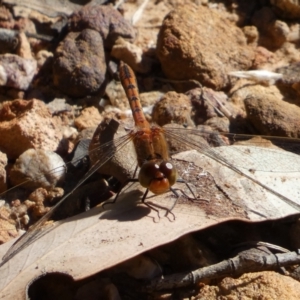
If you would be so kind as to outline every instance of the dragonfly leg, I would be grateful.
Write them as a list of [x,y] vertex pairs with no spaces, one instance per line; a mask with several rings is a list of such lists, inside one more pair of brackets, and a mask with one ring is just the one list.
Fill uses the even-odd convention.
[[175,200],[172,206],[169,210],[172,211],[176,205],[177,203],[178,197],[179,199],[179,195],[176,190],[177,189],[170,188],[170,189],[173,193],[175,196]]
[[147,189],[143,196],[142,201],[142,203],[149,207],[151,209],[157,212],[159,218],[160,218],[159,214],[159,210],[155,208],[158,208],[166,211],[165,216],[168,216],[166,215],[170,214],[172,215],[174,220],[177,219],[172,211],[175,205],[173,205],[171,209],[169,209],[165,207],[158,204],[156,204],[149,202],[145,202],[145,200],[149,190]]
[[131,182],[138,182],[138,180],[139,179],[135,178],[137,170],[138,170],[138,165],[137,165],[134,172],[133,177],[132,179],[128,179],[123,185],[118,192],[115,197],[114,200],[105,202],[102,205],[103,209],[105,206],[105,205],[112,204],[114,204],[117,200],[121,192],[126,185]]
[[120,189],[113,200],[112,201],[108,201],[104,202],[101,206],[104,208],[106,205],[110,204],[114,204],[117,200],[121,192],[126,185],[131,182],[138,182],[138,179],[130,179],[126,181]]
[[[159,210],[156,208],[159,208],[165,210],[166,212],[165,216],[168,216],[166,215],[171,214],[172,215],[174,220],[175,220],[175,216],[173,212],[172,214],[172,210],[176,204],[177,200],[175,202],[170,209],[167,208],[153,203],[145,202],[146,197],[149,191],[147,188],[142,198],[142,203],[147,206],[151,209],[157,212],[159,218],[160,218],[159,214]],[[136,178],[132,179],[127,180],[120,190],[118,192],[113,200],[111,201],[104,202],[101,206],[104,208],[106,205],[113,204],[116,202],[121,192],[126,185],[131,182],[138,182],[138,179]],[[173,192],[177,197],[178,199],[179,195],[172,189],[171,189]]]
[[180,189],[176,189],[176,190],[180,190],[183,195],[189,200],[196,200],[196,198],[197,198],[189,184],[184,180],[182,179],[177,179],[176,183],[177,182],[179,183],[183,183],[187,186],[193,197],[194,198],[189,197],[184,191]]
[[[178,198],[179,197],[176,191],[180,191],[186,199],[193,202],[196,201],[201,201],[210,202],[210,200],[202,198],[197,198],[189,184],[184,180],[183,179],[179,179],[175,182],[184,183],[186,185],[193,196],[194,197],[191,197],[185,193],[182,189],[172,189],[171,187],[171,190],[175,195]],[[176,204],[177,200],[177,198],[175,202],[171,209],[172,210]]]

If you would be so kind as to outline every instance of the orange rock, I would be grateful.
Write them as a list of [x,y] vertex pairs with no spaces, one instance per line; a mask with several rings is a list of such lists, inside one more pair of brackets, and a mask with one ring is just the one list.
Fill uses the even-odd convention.
[[7,186],[6,177],[6,172],[5,168],[7,164],[7,157],[5,153],[0,152],[0,193],[6,190]]
[[232,300],[237,299],[270,299],[293,300],[299,299],[300,287],[300,283],[290,277],[281,275],[275,272],[264,271],[266,272],[248,273],[236,279],[228,277],[224,278],[217,286],[206,286],[199,291],[201,292],[197,295],[197,299],[228,299]]
[[90,127],[96,127],[102,120],[103,119],[99,112],[97,108],[93,107],[88,107],[83,110],[82,111],[79,117],[75,119],[74,123],[75,125],[78,129],[80,131],[84,129],[86,129]]
[[153,109],[152,116],[154,122],[161,126],[174,122],[180,124],[186,124],[194,127],[195,126],[193,122],[190,117],[192,108],[191,102],[188,96],[184,95],[185,94],[177,93],[172,91],[167,93],[161,98],[159,102],[156,103]]
[[25,151],[30,148],[39,149],[50,150],[52,151],[63,150],[60,144],[62,139],[62,132],[60,131],[58,121],[53,119],[51,114],[43,102],[35,99],[29,101],[23,100],[17,100],[4,102],[0,112],[0,148],[7,154],[8,158],[12,159],[16,158]]
[[228,73],[235,70],[246,70],[251,67],[254,56],[253,48],[247,44],[246,38],[241,29],[231,23],[225,18],[216,12],[208,8],[194,5],[186,5],[172,11],[166,16],[159,32],[157,44],[157,55],[161,63],[163,71],[169,79],[178,80],[184,80],[193,79],[208,87],[219,90],[228,87],[230,84]]

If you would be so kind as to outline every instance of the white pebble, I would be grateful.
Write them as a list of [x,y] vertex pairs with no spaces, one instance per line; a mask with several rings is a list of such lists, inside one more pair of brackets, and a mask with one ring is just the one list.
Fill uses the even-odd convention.
[[15,163],[10,173],[10,179],[12,184],[15,185],[23,184],[24,181],[26,181],[25,187],[32,189],[39,187],[50,188],[54,187],[60,182],[64,179],[65,172],[66,168],[63,159],[59,155],[54,152],[43,150],[29,149],[21,154]]

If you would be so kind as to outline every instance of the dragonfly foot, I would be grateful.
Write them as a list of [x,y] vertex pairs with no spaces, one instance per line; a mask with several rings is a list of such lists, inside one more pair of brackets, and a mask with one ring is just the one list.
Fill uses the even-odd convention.
[[103,202],[101,205],[101,206],[105,211],[105,206],[111,204],[115,204],[116,201],[114,200],[112,201]]

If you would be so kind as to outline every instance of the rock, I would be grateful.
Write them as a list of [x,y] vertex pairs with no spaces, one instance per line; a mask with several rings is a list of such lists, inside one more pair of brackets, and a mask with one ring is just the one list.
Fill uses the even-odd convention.
[[247,40],[248,45],[249,44],[252,44],[256,46],[259,38],[259,34],[257,28],[254,26],[246,26],[242,28],[244,34]]
[[31,203],[32,205],[30,207],[31,214],[34,218],[38,218],[42,216],[47,213],[50,209],[51,208],[46,206],[50,204],[53,199],[61,198],[63,196],[64,192],[62,188],[57,187],[50,190],[48,190],[44,188],[38,188],[33,191],[28,197],[26,201]]
[[[155,105],[164,95],[164,93],[160,91],[155,91],[155,90],[153,91],[140,93],[140,98],[144,113],[148,113],[150,110],[150,109],[152,110],[153,105]],[[128,100],[127,101],[128,103]]]
[[[274,60],[274,53],[270,51],[263,47],[259,46],[258,46],[255,51],[256,51],[255,56],[253,63],[253,68],[256,69],[268,69],[265,65]],[[276,70],[275,72],[277,72]]]
[[287,91],[291,88],[296,91],[298,95],[294,98],[298,99],[298,104],[300,104],[299,96],[300,94],[300,63],[298,62],[293,62],[295,63],[291,63],[286,66],[282,67],[276,69],[276,72],[283,74],[283,75],[282,79],[278,82],[279,87],[284,87]]
[[230,132],[230,122],[228,118],[224,117],[213,117],[204,122],[204,125],[208,126],[213,130],[217,132]]
[[15,21],[14,29],[25,33],[25,32],[30,35],[34,35],[36,34],[36,30],[35,23],[31,20],[28,18],[20,18]]
[[293,300],[299,299],[300,287],[300,283],[290,277],[279,274],[275,272],[265,271],[266,272],[248,273],[236,279],[228,277],[224,278],[217,286],[212,286],[206,285],[202,288],[197,296],[197,299],[222,299],[226,300],[249,299],[270,299]]
[[16,32],[12,30],[3,28],[0,28],[0,41],[1,45],[0,54],[11,53],[15,53],[17,49],[19,42],[18,36]]
[[46,50],[40,50],[36,55],[37,62],[38,66],[39,69],[43,67],[47,61],[48,59],[53,57],[53,53]]
[[54,56],[53,71],[53,77],[54,85],[67,94],[74,97],[83,97],[87,95],[100,92],[104,85],[105,80],[106,68],[105,55],[102,40],[100,36],[95,30],[86,29],[81,32],[72,32],[67,35],[57,48]]
[[[110,102],[114,107],[122,109],[124,111],[125,109],[129,110],[130,109],[129,102],[122,85],[120,81],[112,80],[107,84],[105,92],[106,96],[109,98]],[[152,110],[152,106],[163,96],[163,93],[159,91],[150,91],[152,92],[148,92],[140,93],[140,98],[144,113],[146,109],[146,111],[150,111],[150,107]],[[132,113],[130,111],[129,116],[132,116]],[[107,107],[106,105],[105,110]]]
[[128,109],[129,107],[129,103],[122,85],[120,81],[115,80],[111,80],[107,85],[106,88],[105,93],[108,98],[109,99],[111,104],[115,107],[123,109]]
[[[165,136],[167,143],[169,151],[173,156],[173,154],[195,149],[195,144],[197,148],[200,145],[205,148],[210,147],[206,139],[212,132],[211,129],[206,126],[202,131],[203,127],[192,130],[186,130],[183,125],[175,124],[167,124],[162,127],[165,131]],[[183,142],[183,138],[189,141],[189,143]]]
[[5,168],[7,164],[7,157],[5,153],[0,152],[0,193],[4,192],[7,188],[7,185],[6,172]]
[[61,144],[62,134],[59,128],[58,121],[52,118],[51,114],[43,102],[34,99],[29,101],[23,100],[17,100],[9,102],[4,102],[0,111],[0,148],[7,154],[8,158],[13,159],[17,158],[21,154],[29,148],[42,149],[53,151],[57,150],[61,151],[65,150]]
[[7,207],[3,205],[1,206],[0,207],[0,216],[1,214],[0,223],[0,229],[1,227],[0,234],[0,244],[2,244],[8,241],[13,238],[18,236],[18,232],[16,228],[16,224],[17,225],[15,220],[11,219],[11,210]]
[[283,84],[292,86],[290,85],[292,85],[300,82],[300,73],[299,75],[300,67],[300,62],[295,62],[283,67],[281,67],[276,69],[276,72],[283,74],[283,76],[281,80],[279,81]]
[[253,85],[246,85],[242,88],[238,89],[236,93],[233,93],[231,99],[233,102],[237,102],[241,101],[245,107],[246,117],[251,124],[256,130],[258,134],[299,138],[300,136],[300,108],[292,103],[285,102],[289,100],[283,95],[280,92],[276,86],[265,87],[251,84]]
[[[29,10],[28,15],[27,17],[33,20],[37,23],[42,24],[50,24],[52,25],[60,21],[62,17],[62,15],[53,17],[49,16],[48,16],[44,13],[38,12],[40,11],[35,10],[31,9],[33,10]],[[18,8],[23,10],[21,11],[24,11],[25,10],[20,7]]]
[[1,6],[0,9],[0,26],[1,28],[12,29],[14,28],[15,22],[12,14],[9,9],[4,6]]
[[42,187],[47,188],[52,188],[61,183],[64,178],[65,172],[65,165],[63,159],[57,154],[55,152],[38,149],[39,150],[32,149],[28,149],[18,158],[10,171],[9,176],[10,181],[13,185],[17,185],[22,184],[22,186],[32,190],[36,188]]
[[64,112],[72,112],[72,106],[66,102],[66,99],[62,98],[56,98],[54,99],[46,105],[49,110],[50,111],[52,115],[57,115]]
[[139,47],[127,41],[122,38],[118,38],[114,46],[112,47],[111,56],[123,61],[131,66],[134,71],[145,74],[151,71],[151,68],[153,64],[153,60],[150,59],[145,56],[143,56],[143,50]]
[[31,60],[34,58],[32,56],[30,44],[27,38],[27,37],[24,32],[21,32],[19,35],[19,44],[18,53],[20,57]]
[[195,126],[191,118],[191,113],[192,107],[191,102],[188,96],[174,92],[168,92],[154,105],[152,114],[152,118],[154,122],[161,126],[171,123],[184,124],[194,127]]
[[268,7],[263,7],[263,8],[255,12],[252,18],[252,24],[256,26],[260,33],[260,45],[268,48],[269,49],[275,49],[281,47],[288,39],[290,31],[288,26],[284,21],[276,20],[276,16],[272,10]]
[[76,137],[75,144],[79,143],[81,141],[79,140],[87,139],[91,140],[97,127],[88,127],[90,128],[83,129],[83,130],[79,132],[78,136]]
[[129,22],[124,19],[123,17],[117,10],[110,6],[105,6],[90,4],[92,5],[87,5],[72,14],[69,21],[69,31],[81,31],[88,28],[97,31],[101,36],[104,42],[104,47],[110,49],[114,45],[117,38],[120,37],[133,41],[135,39],[136,33],[134,29]]
[[99,112],[97,108],[93,107],[88,107],[84,109],[81,112],[80,116],[75,119],[74,124],[79,131],[86,129],[90,127],[94,127],[99,125],[99,124],[102,120],[103,119]]
[[182,7],[169,13],[165,18],[159,33],[157,44],[157,55],[161,63],[163,71],[168,78],[175,80],[182,80],[193,79],[198,81],[204,85],[216,89],[222,89],[229,86],[230,80],[227,74],[231,71],[242,70],[246,70],[250,68],[254,57],[254,52],[252,48],[247,45],[246,39],[242,31],[216,12],[205,7],[191,5]]
[[228,100],[228,98],[226,94],[220,91],[215,91],[209,88],[203,88],[196,88],[189,91],[186,94],[190,99],[194,108],[194,115],[193,117],[196,125],[202,124],[209,119],[215,117],[221,117],[225,116],[228,118],[238,115],[238,109],[231,104]]
[[282,18],[295,19],[299,19],[300,15],[300,6],[299,1],[283,0],[271,0],[270,2],[273,6],[273,8],[276,14]]
[[[135,161],[136,163],[136,155],[133,143],[125,141],[127,138],[125,129],[114,119],[104,119],[99,125],[94,133],[93,137],[89,146],[89,154],[90,162],[93,167],[97,164],[105,162],[97,171],[102,174],[110,175],[116,178],[123,184],[129,181],[127,180],[132,178],[136,168]],[[105,147],[99,147],[99,145],[105,145]],[[121,143],[122,139],[124,143]]]
[[10,202],[11,206],[11,211],[10,216],[17,224],[19,229],[22,228],[28,228],[29,222],[31,225],[33,220],[36,220],[45,214],[50,210],[49,204],[50,204],[55,200],[62,197],[64,193],[63,189],[58,187],[49,190],[41,187],[37,188],[28,195],[28,198],[26,195],[26,200],[21,202],[19,199]]
[[36,72],[37,64],[36,60],[23,58],[14,54],[5,54],[0,56],[0,85],[16,88],[17,89],[26,90],[29,86]]
[[278,98],[270,93],[258,94],[253,94],[245,99],[245,105],[248,118],[254,127],[258,130],[260,134],[267,135],[283,136],[287,137],[300,138],[300,108],[296,105],[285,102],[282,98]]

